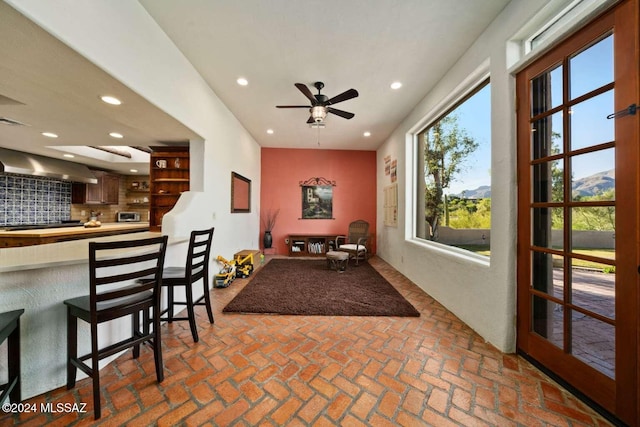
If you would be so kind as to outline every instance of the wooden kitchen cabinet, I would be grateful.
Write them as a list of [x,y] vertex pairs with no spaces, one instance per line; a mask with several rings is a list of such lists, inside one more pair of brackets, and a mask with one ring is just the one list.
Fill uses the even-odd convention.
[[119,175],[103,171],[92,171],[98,180],[98,184],[90,184],[74,183],[72,186],[72,203],[77,204],[119,204]]
[[165,214],[173,208],[183,191],[189,191],[190,179],[189,146],[157,146],[155,147],[149,147],[153,150],[150,156],[150,198],[149,213],[150,231],[160,231],[162,223],[162,219]]

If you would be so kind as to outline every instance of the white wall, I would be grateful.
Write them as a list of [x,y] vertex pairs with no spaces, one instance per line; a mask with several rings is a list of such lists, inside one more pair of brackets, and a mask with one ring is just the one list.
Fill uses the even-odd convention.
[[[193,224],[216,227],[212,252],[214,256],[221,254],[227,258],[240,249],[258,248],[259,220],[260,148],[252,137],[221,101],[141,5],[136,1],[92,0],[87,2],[71,0],[9,0],[8,3],[46,30],[148,100],[202,136],[204,141],[192,141],[191,176],[191,189],[205,193],[190,200],[197,200],[197,207],[182,209],[179,215],[175,215],[167,229],[183,234]],[[235,171],[252,180],[252,213],[230,214],[230,171]]]
[[[384,174],[384,157],[388,156],[398,160],[399,198],[399,222],[397,228],[383,227],[382,193],[378,197],[378,254],[446,307],[488,341],[502,351],[511,352],[515,350],[516,256],[516,159],[514,93],[514,78],[507,70],[507,43],[533,15],[545,5],[548,1],[514,0],[501,13],[474,44],[415,108],[377,152],[379,193],[389,182],[389,177]],[[412,240],[413,206],[412,134],[418,125],[426,125],[426,119],[444,111],[438,111],[470,76],[478,81],[490,71],[492,112],[492,219],[490,263],[479,257],[436,244]]]
[[[508,43],[536,12],[549,3],[566,3],[566,0],[513,0],[472,46],[415,108],[378,151],[378,254],[416,283],[499,349],[507,352],[515,350],[516,193],[514,79],[507,69],[518,49]],[[203,153],[201,169],[196,167],[194,158],[191,163],[195,169],[192,179],[202,178],[202,182],[194,181],[192,189],[204,191],[204,195],[196,197],[198,209],[182,209],[172,230],[183,230],[186,223],[210,224],[216,226],[213,254],[228,257],[238,249],[258,247],[260,168],[260,151],[257,144],[140,5],[136,1],[96,0],[81,2],[74,0],[7,0],[8,3],[131,88],[202,136],[205,143],[196,149]],[[491,73],[492,125],[492,254],[490,263],[476,257],[453,252],[438,245],[411,241],[410,236],[412,212],[409,182],[413,180],[409,132],[429,116],[472,74],[480,75],[487,70]],[[387,154],[398,161],[399,193],[399,219],[397,228],[383,227],[384,216],[382,190],[390,181],[384,173],[384,158]],[[252,213],[230,215],[229,211],[230,189],[230,174],[232,170],[252,179]]]

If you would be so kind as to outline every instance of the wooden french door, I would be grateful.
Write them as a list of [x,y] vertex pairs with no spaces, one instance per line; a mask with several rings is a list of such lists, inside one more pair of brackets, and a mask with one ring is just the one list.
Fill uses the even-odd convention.
[[518,350],[534,359],[599,405],[629,425],[640,425],[639,384],[639,254],[639,114],[635,114],[635,104],[640,102],[639,85],[638,0],[626,0],[598,18],[538,59],[517,75],[518,117]]

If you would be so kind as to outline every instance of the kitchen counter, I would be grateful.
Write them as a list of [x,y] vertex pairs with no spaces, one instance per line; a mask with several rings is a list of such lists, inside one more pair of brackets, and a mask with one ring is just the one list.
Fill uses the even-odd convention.
[[[151,232],[139,229],[134,233],[130,232],[108,236],[89,236],[85,238],[48,244],[30,245],[32,246],[0,249],[0,273],[29,270],[77,264],[88,264],[88,243],[92,241],[108,241],[138,239],[157,237],[163,235],[158,232]],[[182,238],[178,239],[170,238],[168,244],[182,243],[188,239]]]
[[72,227],[48,228],[28,230],[22,230],[8,231],[0,230],[0,248],[13,248],[17,247],[37,245],[97,237],[130,233],[144,232],[149,230],[149,222],[128,222],[126,223],[103,223],[100,227],[86,228],[82,226]]
[[[22,398],[26,399],[66,385],[66,307],[62,301],[89,293],[89,242],[137,239],[159,237],[163,233],[143,231],[138,233],[124,234],[21,247],[0,249],[0,312],[22,309],[26,310],[21,319]],[[100,338],[102,344],[108,345],[130,336],[131,320],[124,318],[100,326]],[[179,266],[185,263],[189,237],[169,237],[164,266]],[[82,325],[78,330],[78,350],[80,354],[89,353],[91,340],[88,326]],[[6,378],[6,364],[4,358],[0,358],[0,382]],[[116,266],[113,274],[127,273],[128,265]],[[101,368],[118,356],[117,354],[100,362]],[[78,370],[78,381],[87,376]],[[178,300],[184,296],[177,294]],[[129,252],[133,249],[121,249]]]

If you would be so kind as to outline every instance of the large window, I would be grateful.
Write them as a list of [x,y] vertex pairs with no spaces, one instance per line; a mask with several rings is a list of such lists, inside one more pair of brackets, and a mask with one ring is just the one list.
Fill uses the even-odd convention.
[[488,79],[471,90],[469,94],[418,134],[417,169],[416,237],[473,251],[485,255],[489,255],[490,244],[491,190],[490,164],[491,166],[490,143],[491,106],[490,97],[490,84]]

